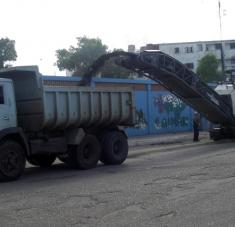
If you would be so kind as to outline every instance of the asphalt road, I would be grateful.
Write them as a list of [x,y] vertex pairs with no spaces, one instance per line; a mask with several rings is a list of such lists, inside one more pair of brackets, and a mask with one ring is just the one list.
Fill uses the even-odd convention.
[[235,142],[225,141],[216,143],[205,142],[197,143],[145,147],[130,151],[130,155],[127,161],[122,166],[104,166],[100,165],[95,169],[87,171],[72,171],[62,164],[56,164],[50,170],[45,170],[35,167],[27,168],[24,176],[17,182],[0,184],[0,226],[103,226],[147,226],[178,226],[182,227],[201,226],[235,226]]

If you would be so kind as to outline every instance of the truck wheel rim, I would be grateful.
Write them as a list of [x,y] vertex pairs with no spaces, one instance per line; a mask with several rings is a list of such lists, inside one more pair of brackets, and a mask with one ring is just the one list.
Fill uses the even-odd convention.
[[89,145],[86,145],[84,149],[83,154],[85,159],[89,159],[90,155],[90,152]]
[[20,168],[20,164],[18,155],[14,152],[10,151],[12,152],[7,152],[7,153],[3,158],[1,161],[1,169],[4,175],[9,176],[14,176],[19,172]]
[[89,160],[90,159],[92,154],[92,149],[91,151],[92,148],[90,144],[88,144],[84,147],[83,154],[84,158],[87,160]]
[[119,140],[118,140],[114,142],[113,147],[113,151],[115,155],[119,155],[122,150],[122,142]]

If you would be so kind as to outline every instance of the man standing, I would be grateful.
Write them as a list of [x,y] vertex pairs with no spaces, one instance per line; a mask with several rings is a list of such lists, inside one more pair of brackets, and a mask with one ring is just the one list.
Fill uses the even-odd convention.
[[194,142],[198,142],[199,140],[199,134],[200,120],[200,116],[198,112],[194,112],[193,121],[194,138],[193,140]]

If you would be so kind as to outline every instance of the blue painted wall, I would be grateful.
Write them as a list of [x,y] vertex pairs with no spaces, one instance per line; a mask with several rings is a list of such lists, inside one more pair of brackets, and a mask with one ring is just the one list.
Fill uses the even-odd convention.
[[[134,86],[141,86],[141,88],[135,89],[134,87],[134,94],[136,109],[136,116],[137,122],[135,127],[131,128],[127,128],[126,131],[129,136],[135,136],[168,133],[180,132],[187,131],[192,131],[192,123],[193,109],[188,106],[184,103],[178,98],[169,92],[163,89],[154,89],[154,85],[158,84],[150,80],[132,80],[122,79],[100,78],[93,78],[92,85],[94,87],[99,86],[103,84],[111,86]],[[63,77],[45,76],[44,79],[49,80],[64,81],[62,80],[80,81],[80,78],[74,77]],[[208,129],[209,125],[208,121],[202,118],[201,124],[201,128],[205,130]]]
[[131,128],[129,128],[126,130],[129,136],[134,135],[148,135],[149,133],[149,128],[148,109],[148,102],[147,91],[138,91],[134,92],[134,93],[136,109],[136,122],[137,120],[135,127]]
[[150,130],[151,134],[160,133],[172,132],[181,131],[186,131],[191,130],[192,126],[191,121],[192,123],[192,118],[191,114],[192,110],[188,106],[175,96],[169,92],[165,91],[166,92],[151,92],[151,107],[150,105],[151,119]]

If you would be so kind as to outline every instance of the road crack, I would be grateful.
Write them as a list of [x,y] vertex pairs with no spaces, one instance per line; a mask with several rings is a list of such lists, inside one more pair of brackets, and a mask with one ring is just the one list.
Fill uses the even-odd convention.
[[171,211],[167,212],[161,213],[155,216],[157,218],[168,217],[172,217],[176,216],[177,212],[175,211]]

